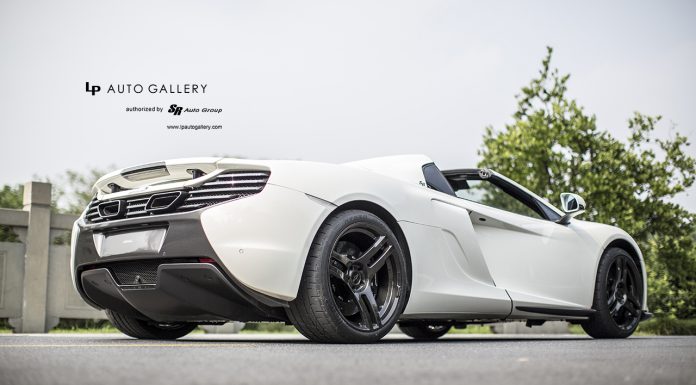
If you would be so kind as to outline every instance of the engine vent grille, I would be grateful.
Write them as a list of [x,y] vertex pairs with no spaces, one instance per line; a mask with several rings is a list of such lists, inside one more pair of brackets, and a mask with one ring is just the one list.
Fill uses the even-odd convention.
[[113,264],[109,268],[113,273],[118,284],[125,285],[140,285],[157,284],[157,271],[161,262],[157,261],[139,261],[135,262],[128,262]]
[[177,258],[175,259],[141,260],[122,262],[114,262],[103,265],[98,265],[94,267],[101,267],[105,266],[111,271],[118,285],[154,285],[158,283],[158,267],[163,264],[180,263],[190,263],[199,262],[199,258]]
[[148,207],[148,203],[154,194],[148,194],[130,197],[121,200],[125,206],[122,214],[117,216],[101,217],[99,210],[99,205],[107,201],[100,201],[94,198],[90,203],[84,219],[89,223],[97,223],[111,220],[149,216],[167,213],[192,211],[220,203],[256,194],[262,191],[271,175],[269,171],[234,171],[221,174],[199,186],[180,191],[185,194],[185,198],[165,210],[160,210]]

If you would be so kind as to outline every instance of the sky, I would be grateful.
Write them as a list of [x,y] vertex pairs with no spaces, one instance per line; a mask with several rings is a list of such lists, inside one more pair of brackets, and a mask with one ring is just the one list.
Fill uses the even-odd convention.
[[[696,1],[475,2],[457,1],[274,1],[135,1],[101,2],[1,0],[0,5],[0,184],[22,183],[38,176],[54,177],[69,169],[114,168],[171,158],[217,155],[340,162],[393,154],[425,153],[443,168],[476,166],[484,127],[503,128],[516,108],[515,95],[537,72],[548,45],[555,49],[553,64],[570,75],[569,94],[597,118],[599,127],[625,139],[628,119],[635,111],[665,117],[655,136],[668,137],[676,130],[696,142]],[[206,94],[88,94],[84,84],[207,84]],[[223,109],[219,114],[182,114],[125,112],[127,106],[168,106],[172,104]],[[167,124],[222,124],[222,130],[200,131],[167,130]],[[696,212],[696,188],[675,200]],[[689,146],[689,154],[696,156],[696,147]]]

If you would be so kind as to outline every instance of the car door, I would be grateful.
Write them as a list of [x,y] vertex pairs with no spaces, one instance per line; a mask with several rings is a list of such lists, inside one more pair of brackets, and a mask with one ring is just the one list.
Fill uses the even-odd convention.
[[520,309],[583,309],[589,307],[587,289],[588,275],[594,275],[590,249],[580,233],[572,226],[566,226],[555,223],[560,215],[520,187],[505,178],[485,170],[471,170],[464,172],[444,172],[458,197],[465,200],[477,240],[492,278],[496,286],[506,289],[513,302],[513,315],[520,313]]

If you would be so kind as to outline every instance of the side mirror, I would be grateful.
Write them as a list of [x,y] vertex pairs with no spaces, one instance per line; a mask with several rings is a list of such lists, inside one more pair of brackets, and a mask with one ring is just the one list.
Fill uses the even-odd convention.
[[569,223],[572,218],[583,213],[586,208],[586,204],[583,198],[576,194],[570,193],[561,193],[560,196],[562,209],[566,214],[556,222],[565,225]]

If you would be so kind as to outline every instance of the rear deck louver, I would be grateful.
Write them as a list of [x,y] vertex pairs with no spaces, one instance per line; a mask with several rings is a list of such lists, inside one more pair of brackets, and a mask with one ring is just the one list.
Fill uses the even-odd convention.
[[100,201],[95,198],[90,202],[85,218],[87,223],[95,223],[112,220],[149,216],[173,212],[181,212],[192,211],[220,203],[256,194],[262,191],[266,184],[270,175],[269,171],[233,171],[224,173],[196,187],[180,190],[174,190],[174,192],[180,191],[184,196],[166,210],[159,209],[160,198],[156,196],[157,202],[148,203],[154,194],[161,197],[162,193],[155,193],[139,195],[125,198],[121,200],[126,207],[121,216],[103,217],[98,210],[100,204],[108,201]]

